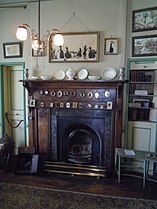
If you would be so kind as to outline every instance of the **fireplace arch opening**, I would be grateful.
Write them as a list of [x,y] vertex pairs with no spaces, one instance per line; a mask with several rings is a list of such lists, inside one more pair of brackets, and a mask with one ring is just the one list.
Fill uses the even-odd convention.
[[99,135],[96,130],[92,129],[94,128],[87,125],[76,123],[71,125],[67,126],[63,133],[61,140],[63,142],[64,146],[62,146],[62,153],[63,153],[65,157],[64,158],[66,162],[79,163],[83,164],[96,165],[101,165],[102,151],[102,144],[101,139]]

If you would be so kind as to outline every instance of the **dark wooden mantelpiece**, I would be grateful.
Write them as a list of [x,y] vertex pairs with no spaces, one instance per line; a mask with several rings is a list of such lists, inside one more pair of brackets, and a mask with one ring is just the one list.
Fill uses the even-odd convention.
[[53,125],[51,121],[51,112],[53,109],[53,115],[56,110],[56,116],[60,110],[76,110],[76,112],[81,111],[88,111],[93,110],[90,112],[99,112],[98,115],[104,114],[105,111],[112,111],[114,116],[113,126],[112,141],[113,139],[111,150],[111,159],[113,162],[114,151],[114,147],[121,147],[122,122],[123,98],[123,88],[125,81],[101,81],[103,80],[96,81],[92,81],[66,80],[62,81],[58,80],[19,80],[28,91],[28,104],[29,112],[28,110],[29,140],[29,145],[34,146],[37,152],[42,155],[47,159],[51,160],[52,151],[51,146],[53,139],[52,131],[53,133]]
[[107,81],[101,80],[93,81],[87,80],[83,81],[77,80],[43,80],[20,80],[20,82],[22,82],[24,87],[28,90],[29,95],[32,95],[32,91],[31,87],[39,85],[41,86],[45,86],[45,85],[49,87],[54,86],[65,88],[67,87],[70,88],[77,87],[81,88],[81,86],[83,87],[88,86],[88,87],[92,86],[97,88],[104,87],[104,86],[109,88],[109,87],[113,88],[117,88],[117,89],[121,90],[122,87],[123,89],[123,84],[127,82],[128,81],[122,80]]

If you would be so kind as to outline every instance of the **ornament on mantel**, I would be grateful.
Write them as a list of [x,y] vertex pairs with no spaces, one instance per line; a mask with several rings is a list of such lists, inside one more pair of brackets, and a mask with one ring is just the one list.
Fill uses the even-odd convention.
[[124,71],[125,69],[124,68],[120,68],[119,73],[119,80],[124,80],[124,74],[125,76]]
[[24,79],[27,80],[29,79],[29,72],[28,74],[29,69],[27,68],[25,68],[24,71]]

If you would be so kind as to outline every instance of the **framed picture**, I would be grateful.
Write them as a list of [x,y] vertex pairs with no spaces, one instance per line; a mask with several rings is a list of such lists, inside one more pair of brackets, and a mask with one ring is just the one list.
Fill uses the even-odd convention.
[[134,10],[132,13],[132,31],[135,32],[145,31],[152,30],[157,30],[157,7],[152,7],[154,8],[149,8],[138,10]]
[[118,38],[105,38],[104,41],[104,54],[109,55],[117,55],[118,53]]
[[29,101],[29,106],[31,107],[35,107],[35,100],[33,99]]
[[51,37],[49,45],[49,61],[50,63],[55,62],[98,62],[99,60],[99,32],[74,32],[72,33],[63,33],[64,38],[64,42],[63,46],[55,46],[53,42],[54,33]]
[[[32,56],[35,57],[41,57],[46,56],[47,52],[46,54],[46,49],[48,48],[44,47],[46,48],[42,48],[38,50],[34,50],[32,47]],[[42,46],[42,41],[41,44]]]
[[140,36],[132,37],[132,55],[133,57],[144,56],[157,56],[157,35],[151,35],[147,36]]
[[11,42],[9,43],[3,43],[3,46],[4,58],[15,58],[22,57],[22,42]]

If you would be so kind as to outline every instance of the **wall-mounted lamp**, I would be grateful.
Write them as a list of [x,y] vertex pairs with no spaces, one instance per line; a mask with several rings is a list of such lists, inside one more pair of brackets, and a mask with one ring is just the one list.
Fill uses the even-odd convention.
[[27,39],[27,33],[28,31],[30,35],[32,40],[32,48],[36,50],[42,49],[47,47],[47,45],[50,39],[52,34],[54,34],[54,38],[53,40],[55,45],[58,46],[62,46],[64,44],[64,40],[63,36],[59,31],[58,29],[52,29],[51,31],[47,31],[47,35],[41,39],[40,36],[40,0],[38,0],[38,34],[36,34],[33,32],[28,24],[23,24],[19,26],[16,32],[16,35],[17,39],[23,41]]

